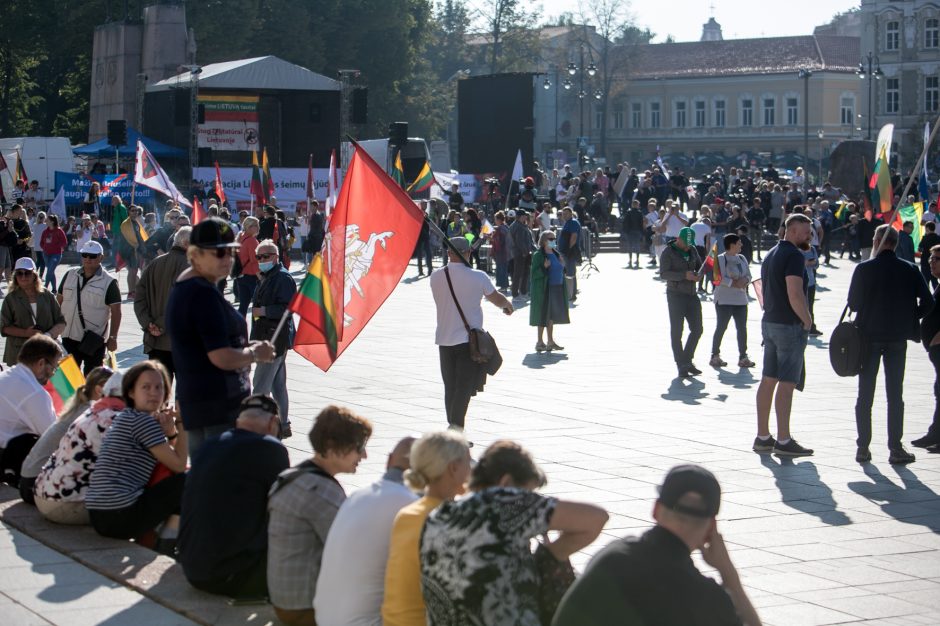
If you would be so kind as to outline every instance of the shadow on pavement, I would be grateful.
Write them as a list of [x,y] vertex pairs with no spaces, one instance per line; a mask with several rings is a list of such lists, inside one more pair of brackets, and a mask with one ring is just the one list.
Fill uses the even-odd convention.
[[831,488],[821,480],[816,465],[810,461],[795,463],[792,458],[783,457],[779,459],[770,454],[760,454],[760,461],[774,476],[776,486],[780,492],[782,502],[798,511],[817,517],[826,524],[836,526],[848,525],[853,522],[847,514],[839,510]]
[[543,369],[548,365],[556,364],[569,358],[565,353],[552,352],[543,354],[535,353],[526,354],[521,363],[525,366],[532,369]]
[[[873,482],[858,481],[847,483],[850,489],[880,507],[884,513],[901,522],[921,525],[940,535],[940,512],[937,507],[940,503],[940,495],[921,482],[908,466],[898,465],[891,466],[903,484],[899,485],[885,475],[874,465],[870,463],[864,466],[864,472]],[[932,505],[929,509],[924,505]]]
[[709,392],[703,392],[706,384],[694,378],[687,379],[676,377],[671,382],[667,392],[660,395],[665,400],[681,402],[688,405],[701,405],[701,400],[709,396]]
[[718,369],[718,379],[722,384],[729,385],[736,389],[750,389],[758,380],[751,373],[750,369],[743,368],[739,368],[736,373],[728,370],[722,369]]

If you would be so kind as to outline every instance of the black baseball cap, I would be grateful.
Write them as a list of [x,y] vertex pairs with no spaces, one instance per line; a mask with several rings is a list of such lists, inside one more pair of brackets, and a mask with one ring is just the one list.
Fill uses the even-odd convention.
[[[721,488],[716,478],[711,472],[700,466],[688,464],[673,467],[668,473],[663,483],[659,488],[660,493],[658,501],[667,507],[677,512],[692,516],[706,518],[713,517],[719,512],[721,497]],[[686,493],[695,493],[702,497],[703,504],[702,508],[683,505],[678,502]]]
[[240,246],[235,240],[235,233],[230,224],[220,218],[214,217],[210,217],[201,221],[193,227],[190,237],[190,245],[206,249],[236,247]]

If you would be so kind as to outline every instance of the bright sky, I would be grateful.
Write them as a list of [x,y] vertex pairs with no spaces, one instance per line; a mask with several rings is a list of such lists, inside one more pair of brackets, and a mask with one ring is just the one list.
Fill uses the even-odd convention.
[[[725,39],[734,39],[811,34],[814,27],[828,22],[837,13],[859,6],[861,0],[790,0],[786,2],[761,2],[752,0],[633,0],[629,6],[637,24],[642,27],[648,27],[656,36],[654,42],[661,43],[669,33],[679,42],[700,40],[703,25],[712,15],[721,26]],[[553,18],[565,12],[573,13],[577,22],[579,3],[589,4],[589,0],[541,0],[542,14],[546,19]]]

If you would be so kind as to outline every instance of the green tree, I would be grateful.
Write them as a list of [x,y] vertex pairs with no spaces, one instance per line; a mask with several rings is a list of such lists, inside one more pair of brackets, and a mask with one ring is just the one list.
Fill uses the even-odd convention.
[[537,57],[539,52],[538,32],[535,13],[530,9],[528,4],[519,0],[485,0],[476,20],[483,25],[482,34],[486,41],[485,45],[479,47],[482,51],[477,60],[484,63],[491,74],[529,69],[532,59]]

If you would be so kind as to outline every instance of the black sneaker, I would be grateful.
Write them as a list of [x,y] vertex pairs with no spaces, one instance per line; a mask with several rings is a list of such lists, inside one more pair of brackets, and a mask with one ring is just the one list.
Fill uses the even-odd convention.
[[889,464],[906,464],[914,462],[916,458],[914,454],[910,453],[902,447],[896,449],[892,449],[890,453],[889,460]]
[[785,444],[781,444],[779,441],[774,444],[773,453],[779,456],[796,457],[809,456],[813,455],[814,451],[803,447],[798,444],[795,439],[791,438],[789,442]]
[[855,459],[859,463],[867,463],[871,461],[872,457],[870,450],[867,448],[858,448]]
[[702,374],[702,371],[700,370],[691,363],[689,363],[686,368],[689,374],[694,375],[692,376],[697,376]]
[[690,378],[691,374],[686,366],[678,366],[678,378]]
[[763,440],[759,437],[755,438],[752,449],[754,451],[759,453],[772,452],[777,442],[771,435],[767,440]]
[[911,441],[911,444],[916,447],[925,448],[929,448],[936,445],[940,444],[940,437],[936,437],[928,435],[926,435],[918,439]]

